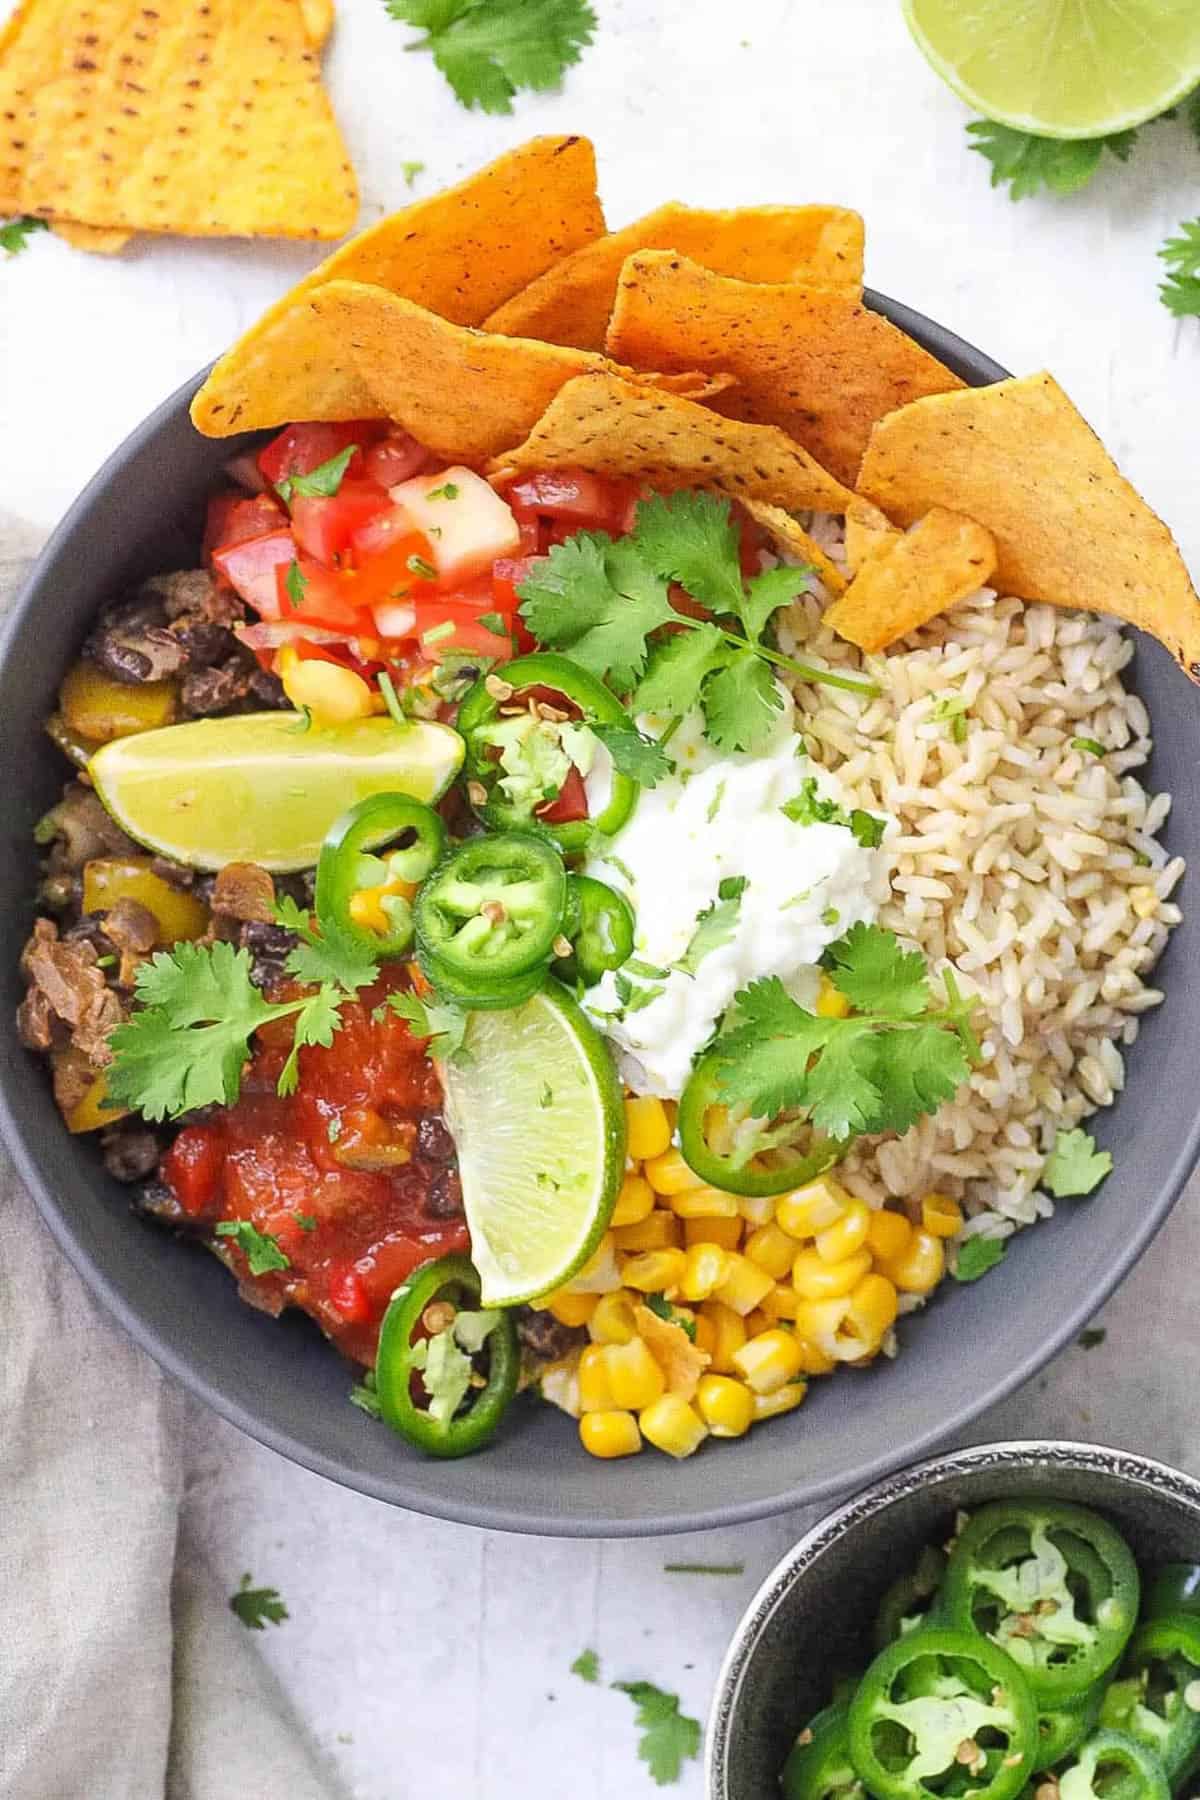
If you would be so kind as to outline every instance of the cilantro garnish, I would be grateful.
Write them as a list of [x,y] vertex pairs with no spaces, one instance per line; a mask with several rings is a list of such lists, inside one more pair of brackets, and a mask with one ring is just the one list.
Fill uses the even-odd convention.
[[287,895],[277,902],[275,910],[277,922],[302,940],[290,953],[284,965],[287,973],[307,984],[332,983],[348,996],[375,981],[378,971],[376,961],[365,946],[330,920],[323,920],[318,931],[312,924],[309,913]]
[[742,877],[724,879],[719,885],[717,899],[698,915],[696,928],[683,955],[675,966],[684,973],[695,977],[698,966],[709,953],[731,941],[737,930],[742,895],[749,882]]
[[292,1217],[300,1229],[308,1233],[316,1230],[319,1220],[313,1215],[309,1215],[299,1212],[293,1212]]
[[469,1059],[464,1044],[469,1015],[452,1004],[422,998],[415,994],[393,992],[388,997],[388,1003],[394,1012],[409,1023],[415,1036],[427,1039],[426,1052],[431,1058],[463,1064]]
[[637,1707],[635,1724],[642,1734],[637,1752],[656,1784],[662,1786],[679,1781],[684,1762],[699,1755],[702,1734],[699,1722],[681,1713],[679,1699],[646,1681],[612,1683],[614,1688],[627,1694]]
[[477,622],[483,628],[499,636],[508,636],[508,626],[503,616],[493,611],[479,615]]
[[406,560],[406,566],[408,570],[419,578],[428,581],[437,580],[437,569],[425,558],[413,553]]
[[696,1320],[685,1313],[676,1309],[666,1297],[664,1293],[649,1293],[644,1296],[644,1302],[648,1309],[665,1322],[675,1325],[683,1331],[690,1341],[694,1342],[696,1335]]
[[369,1369],[365,1372],[363,1381],[354,1385],[350,1391],[349,1397],[350,1403],[374,1419],[380,1419],[382,1415],[382,1407],[377,1393],[374,1371]]
[[308,584],[308,578],[303,572],[298,561],[293,559],[288,568],[285,580],[285,589],[290,605],[297,609],[303,601]]
[[1112,1170],[1112,1154],[1097,1149],[1094,1138],[1081,1127],[1073,1130],[1061,1130],[1057,1133],[1053,1149],[1042,1171],[1040,1185],[1058,1198],[1091,1194]]
[[828,823],[843,826],[850,831],[860,845],[866,848],[876,848],[882,843],[886,820],[858,807],[848,812],[832,800],[821,795],[814,776],[803,778],[798,795],[779,808],[790,821],[805,825]]
[[582,1651],[570,1665],[570,1671],[589,1684],[597,1684],[600,1677],[600,1660],[596,1650],[588,1648]]
[[36,232],[49,229],[48,221],[30,216],[22,216],[0,223],[0,249],[10,255],[17,255],[27,248],[29,237]]
[[990,120],[976,120],[965,127],[973,141],[968,148],[981,154],[991,165],[991,186],[996,187],[1008,182],[1013,201],[1029,197],[1044,189],[1059,196],[1074,194],[1088,184],[1099,167],[1106,150],[1123,163],[1128,161],[1137,140],[1137,130],[1128,130],[1097,139],[1059,140],[1035,136]]
[[423,161],[402,161],[399,166],[400,173],[408,188],[412,187],[418,175],[425,171],[426,165]]
[[972,1283],[1003,1261],[1007,1253],[1006,1242],[1000,1239],[977,1236],[969,1239],[958,1248],[953,1272],[955,1279],[962,1283]]
[[295,496],[309,498],[330,498],[337,494],[350,462],[358,450],[358,445],[350,444],[307,473],[288,475],[276,484],[277,492],[288,505]]
[[252,1630],[264,1630],[268,1622],[278,1625],[290,1616],[276,1589],[272,1587],[254,1588],[250,1587],[251,1575],[247,1571],[242,1577],[239,1589],[230,1597],[229,1606],[244,1626]]
[[451,482],[447,482],[436,488],[428,490],[425,496],[427,500],[442,500],[451,501],[457,498],[460,492],[458,484]]
[[1082,1331],[1077,1341],[1079,1347],[1086,1350],[1098,1347],[1105,1342],[1107,1335],[1106,1329],[1090,1327]]
[[1098,740],[1088,737],[1076,737],[1071,740],[1071,747],[1079,751],[1099,758],[1106,754],[1105,747]]
[[1166,278],[1160,286],[1160,296],[1164,305],[1175,317],[1200,316],[1200,217],[1180,224],[1178,236],[1168,239],[1157,253],[1168,269]]
[[643,787],[651,789],[671,770],[671,762],[658,742],[641,734],[633,724],[589,721],[588,728],[608,752],[615,769]]
[[215,1236],[234,1239],[245,1255],[251,1275],[258,1276],[274,1270],[283,1270],[290,1267],[290,1260],[273,1235],[261,1232],[250,1220],[223,1220],[215,1226]]
[[390,16],[427,34],[405,48],[410,51],[428,50],[462,106],[496,114],[509,114],[517,90],[547,91],[557,87],[565,70],[579,60],[581,50],[591,42],[597,21],[588,0],[384,0]]
[[339,990],[328,981],[306,998],[275,1004],[268,1002],[250,979],[250,954],[220,941],[208,946],[184,941],[139,966],[135,993],[142,1006],[111,1035],[113,1060],[107,1073],[110,1097],[156,1122],[213,1103],[229,1105],[236,1099],[253,1035],[268,1020],[295,1016],[294,1049],[278,1079],[280,1093],[295,1087],[297,1052],[304,1043],[328,1046],[338,1025]]

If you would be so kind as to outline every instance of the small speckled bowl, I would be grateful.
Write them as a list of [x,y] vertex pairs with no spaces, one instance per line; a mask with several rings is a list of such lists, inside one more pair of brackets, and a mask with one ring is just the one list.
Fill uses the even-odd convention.
[[707,1736],[706,1800],[779,1800],[778,1774],[796,1734],[812,1714],[828,1702],[834,1671],[861,1669],[871,1660],[870,1632],[882,1594],[925,1545],[946,1540],[956,1511],[997,1499],[1044,1496],[1091,1506],[1108,1516],[1126,1536],[1140,1564],[1176,1559],[1200,1561],[1200,1483],[1163,1464],[1118,1450],[1064,1441],[1016,1441],[982,1446],[925,1461],[871,1487],[819,1522],[772,1570],[738,1626],[718,1680]]

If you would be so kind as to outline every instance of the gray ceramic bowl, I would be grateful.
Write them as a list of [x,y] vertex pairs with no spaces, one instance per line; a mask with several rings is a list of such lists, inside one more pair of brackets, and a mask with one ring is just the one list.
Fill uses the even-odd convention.
[[[1200,1148],[1192,1076],[1200,1025],[1200,986],[1181,981],[1193,957],[1197,926],[1189,919],[1178,930],[1161,970],[1171,1002],[1147,1020],[1124,1094],[1097,1133],[1116,1153],[1116,1171],[1092,1199],[1063,1205],[1055,1218],[1019,1240],[1003,1267],[978,1286],[950,1291],[904,1329],[905,1349],[898,1363],[815,1385],[804,1409],[735,1445],[709,1446],[698,1460],[679,1464],[650,1452],[616,1469],[585,1456],[568,1421],[548,1408],[518,1407],[498,1442],[479,1457],[451,1463],[427,1461],[348,1404],[350,1369],[298,1315],[274,1323],[238,1301],[233,1282],[213,1258],[130,1216],[127,1195],[105,1176],[93,1141],[69,1138],[57,1116],[44,1070],[5,1032],[0,1124],[50,1229],[99,1299],[165,1368],[241,1429],[321,1474],[397,1505],[472,1524],[545,1534],[624,1536],[713,1526],[842,1495],[933,1448],[1020,1383],[1073,1337],[1149,1242],[1179,1192]],[[36,876],[32,825],[57,794],[64,767],[41,731],[57,686],[99,604],[135,577],[195,560],[205,494],[240,441],[201,439],[187,421],[192,382],[154,413],[101,470],[54,535],[11,619],[0,651],[0,728],[8,788],[0,859],[1,1007],[7,1021],[19,996],[17,953],[28,928]],[[1158,645],[1140,639],[1132,678],[1151,709],[1160,740],[1150,779],[1180,799],[1167,834],[1173,852],[1200,859],[1200,713],[1193,690]],[[1000,366],[934,324],[878,295],[873,303],[971,382],[1002,378]]]
[[796,1733],[828,1699],[832,1672],[861,1669],[870,1661],[871,1625],[883,1593],[926,1544],[945,1542],[956,1510],[995,1500],[1039,1495],[1086,1505],[1103,1512],[1123,1531],[1141,1564],[1174,1559],[1200,1562],[1200,1484],[1176,1470],[1130,1453],[1076,1443],[1028,1441],[983,1446],[922,1463],[872,1487],[817,1524],[773,1570],[751,1603],[737,1630],[718,1679],[707,1738],[707,1800],[779,1800],[778,1774]]

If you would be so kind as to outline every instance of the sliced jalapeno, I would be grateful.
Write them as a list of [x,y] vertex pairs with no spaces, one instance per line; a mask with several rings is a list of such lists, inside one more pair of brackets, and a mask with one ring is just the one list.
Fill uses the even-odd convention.
[[417,941],[423,958],[459,988],[468,1003],[472,991],[486,992],[538,969],[545,972],[562,926],[566,900],[566,874],[555,846],[528,833],[472,838],[454,849],[424,882],[417,895],[414,908]]
[[1138,1628],[1128,1645],[1120,1679],[1112,1683],[1105,1694],[1101,1714],[1102,1724],[1125,1732],[1159,1756],[1170,1782],[1180,1781],[1192,1772],[1200,1758],[1200,1620],[1186,1614],[1151,1619]]
[[[795,1128],[796,1143],[786,1142],[786,1134],[773,1127],[765,1133],[765,1149],[755,1148],[758,1121],[749,1119],[731,1129],[727,1111],[719,1094],[718,1073],[724,1059],[718,1051],[710,1051],[694,1068],[680,1099],[678,1117],[681,1151],[686,1162],[705,1183],[731,1193],[748,1196],[767,1196],[785,1192],[811,1181],[838,1161],[846,1149],[799,1123]],[[728,1145],[716,1146],[710,1137],[715,1121],[729,1139]]]
[[1122,1732],[1103,1729],[1092,1734],[1073,1755],[1069,1763],[1057,1774],[1057,1786],[1062,1800],[1168,1800],[1171,1788],[1160,1760],[1136,1739]]
[[[516,1391],[520,1358],[515,1330],[510,1313],[479,1310],[480,1279],[465,1256],[448,1256],[420,1267],[394,1292],[382,1324],[375,1373],[376,1391],[385,1423],[427,1453],[444,1459],[462,1456],[482,1447],[494,1434]],[[486,1377],[482,1388],[473,1385],[477,1361],[486,1359]],[[424,1403],[413,1395],[419,1381]]]
[[1103,1684],[1098,1684],[1079,1699],[1038,1714],[1038,1748],[1035,1773],[1051,1768],[1076,1750],[1095,1729],[1102,1718],[1102,1708],[1105,1692]]
[[1162,1615],[1190,1614],[1200,1616],[1200,1564],[1174,1562],[1161,1565],[1150,1575],[1143,1597],[1142,1608],[1143,1618],[1149,1619]]
[[579,982],[586,987],[594,986],[606,971],[618,969],[633,954],[635,925],[633,912],[625,898],[607,884],[592,877],[570,874],[567,878],[567,903],[563,930],[572,947],[571,955],[555,964],[555,974],[569,985]]
[[315,904],[318,921],[328,921],[383,961],[406,954],[414,941],[411,897],[445,852],[446,832],[441,817],[429,807],[403,794],[381,793],[367,798],[337,819],[324,840],[317,867]]
[[995,1503],[981,1509],[969,1522],[951,1553],[943,1592],[946,1617],[954,1625],[983,1632],[1019,1663],[1041,1707],[1048,1710],[1085,1693],[1116,1663],[1132,1631],[1138,1610],[1140,1583],[1133,1557],[1120,1534],[1098,1515],[1078,1505],[1038,1502]]
[[441,998],[465,1010],[485,1011],[506,1010],[522,1005],[544,986],[548,972],[547,965],[540,965],[522,974],[501,980],[489,981],[472,979],[469,983],[437,958],[419,951],[417,960],[423,972]]
[[935,1607],[947,1563],[945,1553],[933,1546],[928,1546],[923,1549],[913,1570],[897,1579],[887,1590],[881,1603],[874,1627],[875,1648],[880,1651],[918,1627]]
[[780,1776],[783,1800],[857,1800],[863,1791],[849,1754],[848,1706],[835,1703],[815,1715],[798,1737],[785,1763]]

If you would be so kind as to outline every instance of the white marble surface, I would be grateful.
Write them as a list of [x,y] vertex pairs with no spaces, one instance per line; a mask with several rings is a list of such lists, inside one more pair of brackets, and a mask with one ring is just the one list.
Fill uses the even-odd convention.
[[[561,95],[520,101],[514,120],[463,114],[426,59],[401,53],[407,35],[375,0],[343,0],[328,75],[363,183],[365,222],[404,200],[400,163],[424,160],[416,192],[430,191],[534,131],[583,130],[596,139],[610,219],[619,224],[672,195],[705,204],[825,199],[860,207],[868,221],[868,280],[955,328],[1017,371],[1051,367],[1200,566],[1192,426],[1200,391],[1200,325],[1174,323],[1157,303],[1155,249],[1170,227],[1195,211],[1196,150],[1177,125],[1156,126],[1128,170],[1110,161],[1085,197],[1013,206],[965,147],[963,110],[909,45],[895,0],[597,0],[599,37]],[[801,1528],[800,1516],[679,1541],[594,1545],[496,1538],[390,1511],[293,1468],[195,1408],[190,1412],[187,1530],[232,1589],[244,1568],[284,1591],[292,1617],[261,1646],[352,1800],[543,1800],[567,1790],[578,1800],[633,1800],[657,1792],[636,1760],[629,1701],[568,1674],[577,1652],[594,1646],[610,1678],[648,1677],[676,1690],[702,1716],[727,1635],[759,1580]],[[220,349],[317,256],[307,247],[143,242],[115,261],[89,258],[45,237],[0,273],[0,498],[33,523],[49,527],[109,450],[152,406]],[[1106,1314],[1107,1342],[1090,1352],[1074,1349],[979,1428],[977,1435],[1055,1433],[1122,1442],[1200,1469],[1194,1399],[1200,1376],[1192,1287],[1200,1229],[1194,1191]],[[665,1574],[667,1560],[743,1561],[742,1576],[712,1579]],[[676,1793],[697,1800],[703,1784],[694,1764]]]

